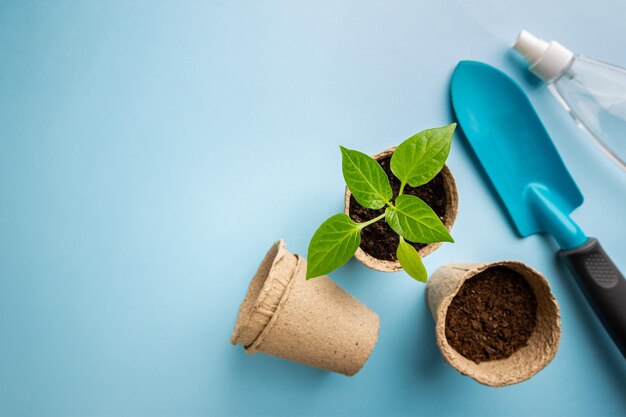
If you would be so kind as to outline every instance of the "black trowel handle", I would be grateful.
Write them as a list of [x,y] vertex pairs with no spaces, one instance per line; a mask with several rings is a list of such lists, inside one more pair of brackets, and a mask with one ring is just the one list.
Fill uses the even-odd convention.
[[596,314],[607,330],[625,358],[626,358],[626,281],[623,276],[595,238],[589,238],[585,244],[573,249],[560,251],[559,256],[569,265],[577,279],[579,285]]

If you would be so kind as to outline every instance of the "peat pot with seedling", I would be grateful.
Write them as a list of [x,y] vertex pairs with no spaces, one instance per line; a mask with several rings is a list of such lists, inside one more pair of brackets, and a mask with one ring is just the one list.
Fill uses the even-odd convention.
[[[457,197],[455,183],[449,170],[445,165],[456,124],[447,126],[425,130],[407,139],[395,148],[376,155],[376,159],[358,151],[341,147],[343,176],[347,185],[346,212],[333,215],[320,226],[311,239],[308,251],[307,279],[325,275],[345,264],[356,252],[356,257],[368,266],[381,271],[395,271],[403,268],[415,280],[426,282],[428,275],[421,258],[431,252],[443,242],[454,242],[449,232],[456,215]],[[436,192],[440,194],[438,213],[423,198]],[[382,259],[366,252],[376,246],[382,246]],[[354,198],[354,204],[349,203]]]

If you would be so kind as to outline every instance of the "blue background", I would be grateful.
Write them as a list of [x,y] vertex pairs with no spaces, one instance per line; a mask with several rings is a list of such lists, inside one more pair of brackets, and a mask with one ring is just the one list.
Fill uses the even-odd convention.
[[99,2],[0,2],[0,416],[239,416],[546,415],[626,415],[626,364],[592,315],[567,272],[555,261],[555,243],[541,235],[518,239],[461,136],[456,136],[448,163],[457,179],[461,209],[453,232],[457,244],[446,244],[424,261],[430,272],[446,262],[519,259],[545,272],[562,307],[563,331],[559,353],[549,366],[528,382],[501,389],[487,388],[457,373],[443,361],[435,345],[433,322],[425,304],[424,287],[403,273],[387,274],[372,271],[353,260],[331,276],[381,316],[380,340],[365,368],[351,379],[260,354],[252,357],[228,343],[237,311],[255,269],[272,242],[284,236],[290,250],[305,254],[309,238],[322,220],[342,209],[343,191],[338,144],[373,154],[419,131],[451,122],[447,88],[451,72],[459,59],[483,60],[504,70],[524,86],[587,200],[573,215],[589,235],[597,236],[622,270],[626,270],[626,174],[611,164],[508,48],[522,27],[588,56],[625,66],[626,4],[622,1],[457,1],[442,2]]

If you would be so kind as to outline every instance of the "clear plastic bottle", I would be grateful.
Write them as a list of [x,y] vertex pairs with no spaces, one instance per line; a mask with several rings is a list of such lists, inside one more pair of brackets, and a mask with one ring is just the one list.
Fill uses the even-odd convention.
[[615,66],[576,55],[556,41],[546,42],[522,30],[513,46],[529,63],[529,69],[540,78],[547,82],[550,90],[559,101],[574,118],[578,126],[590,134],[610,159],[626,171],[626,70]]

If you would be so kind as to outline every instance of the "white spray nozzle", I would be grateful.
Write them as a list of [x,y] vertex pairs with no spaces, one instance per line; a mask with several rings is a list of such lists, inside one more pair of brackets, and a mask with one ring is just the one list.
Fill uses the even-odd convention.
[[521,30],[513,46],[513,48],[523,56],[529,64],[529,69],[536,75],[545,81],[550,82],[560,74],[567,68],[574,57],[574,55],[571,51],[555,41],[547,42],[534,36],[525,30]]
[[532,65],[544,54],[549,47],[549,43],[536,37],[525,30],[522,30],[518,35],[513,47],[518,52]]

